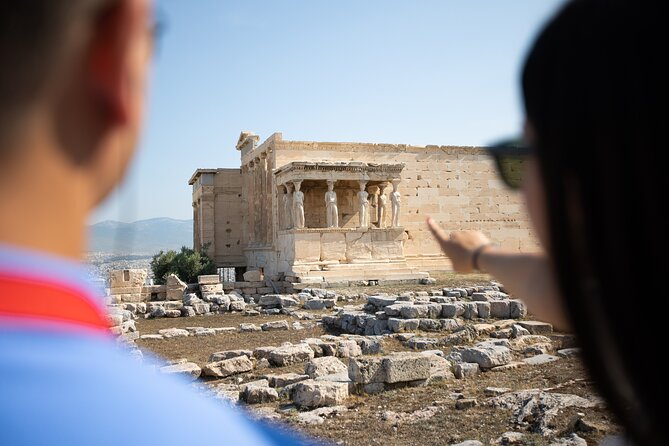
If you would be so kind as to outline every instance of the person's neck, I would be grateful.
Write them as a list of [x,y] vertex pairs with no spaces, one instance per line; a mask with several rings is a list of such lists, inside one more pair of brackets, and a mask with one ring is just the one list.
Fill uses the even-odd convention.
[[82,180],[75,175],[69,175],[49,165],[49,160],[42,159],[31,162],[23,163],[11,172],[4,172],[0,181],[0,207],[2,214],[0,221],[0,242],[23,248],[40,251],[77,260],[81,260],[86,244],[85,228],[89,205],[88,197]]

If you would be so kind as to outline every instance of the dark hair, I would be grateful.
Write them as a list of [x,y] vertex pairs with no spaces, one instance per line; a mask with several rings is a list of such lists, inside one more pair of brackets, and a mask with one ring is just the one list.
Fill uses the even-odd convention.
[[16,121],[27,106],[42,93],[49,77],[53,75],[59,61],[68,50],[67,45],[72,25],[98,11],[114,0],[1,0],[0,6],[0,157],[5,153],[9,132],[15,129]]
[[659,113],[667,105],[666,84],[669,80],[665,60],[668,28],[662,2],[611,0],[576,0],[570,2],[548,23],[531,50],[525,65],[522,78],[526,114],[536,136],[535,146],[544,184],[550,233],[549,250],[554,263],[562,295],[584,350],[584,358],[603,395],[634,441],[640,445],[669,445],[669,430],[663,425],[666,403],[666,371],[660,366],[661,342],[664,338],[664,279],[669,277],[669,243],[664,230],[667,226],[662,216],[668,203],[669,177],[661,155],[665,150],[665,113]]

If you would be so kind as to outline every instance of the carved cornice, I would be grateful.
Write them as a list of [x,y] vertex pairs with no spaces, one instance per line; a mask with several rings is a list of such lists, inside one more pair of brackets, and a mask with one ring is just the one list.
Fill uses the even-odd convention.
[[236,149],[241,151],[243,149],[254,149],[257,145],[260,137],[252,132],[246,131],[241,132],[236,145]]

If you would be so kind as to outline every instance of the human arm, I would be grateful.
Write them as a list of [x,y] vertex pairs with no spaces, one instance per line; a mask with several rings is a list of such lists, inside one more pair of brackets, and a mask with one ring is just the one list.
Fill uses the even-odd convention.
[[512,294],[522,299],[527,305],[530,312],[539,319],[546,321],[563,330],[569,328],[568,319],[560,297],[550,261],[544,253],[521,253],[508,250],[492,245],[487,237],[479,231],[464,231],[452,232],[449,236],[433,219],[427,218],[428,227],[440,245],[443,251],[451,260],[455,271],[461,273],[474,273],[473,257],[476,250],[480,248],[477,263],[478,267],[501,281]]

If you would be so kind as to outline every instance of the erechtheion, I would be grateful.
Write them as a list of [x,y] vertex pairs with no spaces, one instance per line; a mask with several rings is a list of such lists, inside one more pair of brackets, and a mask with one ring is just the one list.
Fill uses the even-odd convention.
[[520,250],[532,250],[536,245],[519,195],[506,189],[498,177],[493,163],[482,147],[416,146],[399,144],[287,141],[277,132],[260,145],[258,136],[250,132],[242,132],[236,146],[241,155],[241,168],[197,169],[189,181],[193,188],[194,245],[197,250],[205,245],[219,267],[237,267],[261,271],[264,275],[288,282],[325,283],[360,280],[412,280],[428,276],[426,271],[447,269],[451,266],[427,230],[424,219],[431,215],[447,230],[482,229],[499,245]]

